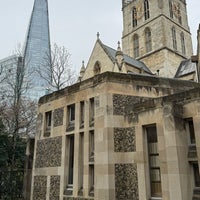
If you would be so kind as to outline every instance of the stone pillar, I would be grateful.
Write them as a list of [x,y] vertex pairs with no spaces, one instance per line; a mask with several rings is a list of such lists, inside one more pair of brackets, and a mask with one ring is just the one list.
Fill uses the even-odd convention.
[[95,154],[94,158],[95,168],[95,199],[101,200],[105,200],[109,199],[109,169],[108,171],[109,165],[109,148],[108,150],[109,136],[110,132],[105,121],[107,121],[107,107],[108,103],[106,94],[101,96],[95,98],[95,134],[94,132],[95,138]]
[[[165,142],[167,170],[168,176],[166,177],[168,180],[169,186],[168,184],[170,196],[169,197],[170,200],[174,199],[179,200],[188,200],[187,191],[188,186],[188,182],[187,177],[188,179],[188,173],[187,168],[188,170],[187,151],[187,136],[185,132],[184,125],[182,117],[182,107],[173,103],[164,103],[163,114],[163,122],[164,136]],[[168,200],[164,198],[163,200]]]
[[200,81],[200,25],[199,23],[199,28],[197,32],[197,79],[199,83]]
[[[168,175],[167,158],[166,149],[166,145],[164,132],[163,121],[164,121],[160,115],[159,116],[159,117],[157,116],[156,128],[157,132],[158,144],[159,156],[160,164],[161,176],[162,194],[162,199],[165,200],[169,200],[170,198],[169,186]],[[162,110],[161,109],[159,113],[161,114]]]
[[200,120],[200,103],[198,103],[195,105],[197,112],[198,113],[194,116],[193,117],[193,122],[195,135],[196,145],[197,155],[198,161],[199,167],[200,165],[200,136],[199,132],[200,128],[200,122],[199,124]]
[[[84,163],[83,180],[83,195],[84,197],[88,196],[89,192],[89,167],[88,163],[89,159],[89,127],[87,126],[85,126],[84,131]],[[85,114],[84,118],[85,120],[84,124],[86,125],[87,124],[88,126],[89,122],[89,100],[88,100],[86,101],[85,102]]]
[[148,173],[148,157],[149,156],[145,155],[147,151],[147,147],[145,135],[143,131],[143,127],[141,125],[137,125],[135,126],[136,140],[137,160],[137,164],[138,180],[139,195],[139,199],[144,200],[142,199],[146,200],[148,196],[150,196],[149,192],[150,190],[149,180],[148,176],[149,178],[147,171]]

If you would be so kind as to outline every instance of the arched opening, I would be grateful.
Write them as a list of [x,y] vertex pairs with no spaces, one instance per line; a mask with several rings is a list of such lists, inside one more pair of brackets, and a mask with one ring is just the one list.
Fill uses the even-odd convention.
[[100,74],[101,70],[100,62],[98,61],[97,61],[94,66],[93,71],[94,71],[94,75]]
[[152,49],[152,45],[151,32],[150,28],[146,28],[145,31],[145,39],[146,53],[150,52]]

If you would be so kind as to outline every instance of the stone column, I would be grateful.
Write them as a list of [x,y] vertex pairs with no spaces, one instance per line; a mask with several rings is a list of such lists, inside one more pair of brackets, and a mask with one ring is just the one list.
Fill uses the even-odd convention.
[[193,116],[193,121],[195,136],[196,145],[197,155],[198,163],[200,167],[200,136],[199,132],[200,128],[200,103],[196,103],[195,105],[197,112],[195,116]]
[[[182,107],[173,103],[164,103],[163,112],[163,126],[165,143],[166,155],[167,170],[168,176],[166,177],[168,180],[169,194],[170,194],[169,198],[170,200],[174,199],[179,200],[188,200],[187,194],[188,182],[187,178],[188,170],[187,172],[188,167],[187,154],[187,136],[185,132],[184,125],[182,117]],[[167,197],[166,199],[164,198],[163,200],[167,200]]]
[[95,199],[102,200],[108,200],[109,198],[109,169],[108,171],[109,165],[108,161],[109,155],[109,148],[108,150],[109,144],[108,146],[109,140],[109,136],[110,132],[107,126],[111,125],[108,123],[107,125],[106,121],[108,120],[108,111],[107,113],[108,108],[107,95],[101,95],[103,96],[96,97],[95,100],[95,131],[94,135],[95,141],[95,152],[94,156],[95,176]]
[[197,79],[199,83],[200,81],[200,25],[199,23],[199,28],[197,32]]
[[137,159],[137,169],[139,179],[138,177],[139,198],[143,200],[144,198],[144,200],[148,199],[147,197],[151,195],[149,193],[150,189],[148,174],[148,156],[146,155],[147,149],[147,143],[144,132],[143,127],[140,125],[135,125],[136,141]]

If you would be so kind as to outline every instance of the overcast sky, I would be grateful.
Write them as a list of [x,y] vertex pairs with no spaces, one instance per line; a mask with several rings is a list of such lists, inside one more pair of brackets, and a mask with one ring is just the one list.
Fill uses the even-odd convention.
[[[80,69],[82,61],[83,59],[87,63],[95,42],[96,40],[96,33],[100,31],[100,38],[103,43],[113,48],[117,48],[117,41],[121,40],[122,32],[122,23],[121,0],[99,0],[101,1],[93,0],[74,0],[70,1],[66,0],[49,0],[49,8],[50,30],[51,44],[56,43],[60,46],[65,46],[71,54],[71,61],[72,65],[76,70]],[[23,45],[34,1],[35,0],[5,0],[7,1],[0,0],[0,60],[12,54],[19,44]],[[187,5],[189,22],[191,30],[194,46],[194,53],[196,53],[196,38],[198,26],[200,22],[200,0],[188,0],[188,7]]]

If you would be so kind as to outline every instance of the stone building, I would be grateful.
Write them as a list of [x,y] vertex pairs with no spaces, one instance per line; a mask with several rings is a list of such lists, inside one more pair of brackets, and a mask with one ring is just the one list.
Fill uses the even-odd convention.
[[[125,74],[110,72],[105,72],[60,91],[41,98],[39,104],[38,127],[35,152],[32,189],[32,199],[83,199],[114,199],[118,200],[131,199],[150,199],[150,197],[162,197],[163,200],[174,199],[186,200],[191,199],[195,188],[194,181],[193,168],[197,174],[198,149],[195,145],[194,137],[198,146],[199,107],[199,84],[192,82],[132,74]],[[191,141],[188,139],[191,130]],[[197,178],[197,187],[199,183]]]
[[153,73],[159,72],[159,75],[173,78],[178,67],[180,63],[183,59],[190,58],[192,54],[192,45],[191,36],[188,24],[186,6],[186,0],[165,0],[167,1],[159,0],[154,1],[146,0],[123,0],[123,4],[122,8],[123,14],[123,34],[122,39],[123,49],[124,53],[128,55],[144,62],[150,68]]
[[[200,103],[200,84],[193,80],[198,80],[199,56],[199,44],[197,54],[192,57],[191,46],[191,40],[187,23],[187,16],[185,11],[182,16],[179,9],[186,10],[186,2],[182,0],[170,1],[162,0],[152,1],[122,0],[124,19],[124,29],[122,41],[123,48],[118,44],[117,50],[108,47],[101,41],[98,33],[96,42],[87,65],[81,67],[79,81],[75,84],[59,91],[47,95],[40,98],[38,106],[37,132],[35,140],[31,200],[55,200],[144,200],[200,200],[200,187],[199,165],[200,151],[199,137]],[[130,40],[137,34],[141,37],[141,47],[150,44],[142,39],[142,31],[151,30],[152,52],[145,52],[137,59],[132,57],[138,43]],[[177,46],[177,50],[173,49],[173,38],[164,34],[165,30],[170,30],[174,27],[181,36],[182,31],[185,39],[185,52],[179,52],[183,46]],[[160,38],[154,34],[156,26],[161,31],[160,36],[162,41],[158,50],[153,41]],[[136,18],[135,25],[132,30],[132,24],[127,20],[133,19],[133,11],[141,12],[142,16],[134,14]]]

